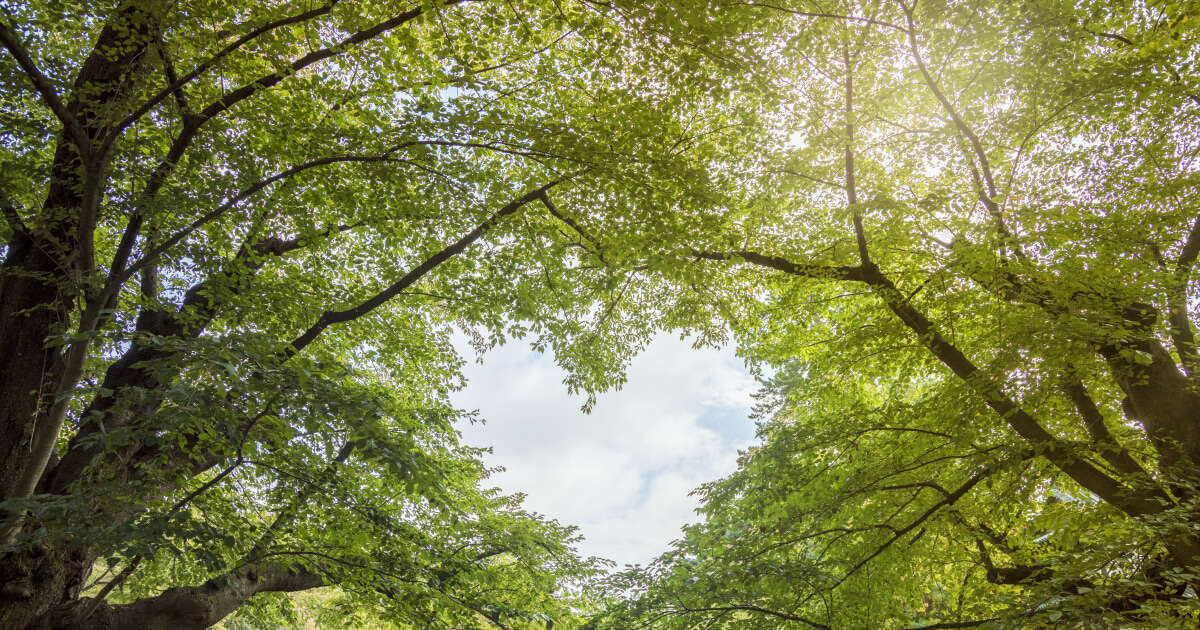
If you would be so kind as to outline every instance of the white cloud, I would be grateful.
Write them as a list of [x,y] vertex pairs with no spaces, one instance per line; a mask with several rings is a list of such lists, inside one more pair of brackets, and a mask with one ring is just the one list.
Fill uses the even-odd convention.
[[[467,365],[468,386],[452,398],[459,408],[479,409],[486,425],[461,425],[467,445],[495,447],[486,463],[507,469],[491,480],[506,491],[527,493],[526,507],[564,523],[578,525],[585,539],[580,552],[616,560],[619,564],[648,562],[665,549],[684,523],[695,520],[696,499],[687,495],[694,487],[733,471],[738,448],[745,448],[753,439],[753,423],[747,418],[756,384],[730,350],[692,349],[690,343],[663,335],[632,362],[624,389],[601,394],[591,415],[580,412],[581,398],[567,395],[562,373],[550,356],[533,352],[520,343],[511,343],[484,356],[483,363]],[[465,342],[458,344],[466,357],[474,356]]]

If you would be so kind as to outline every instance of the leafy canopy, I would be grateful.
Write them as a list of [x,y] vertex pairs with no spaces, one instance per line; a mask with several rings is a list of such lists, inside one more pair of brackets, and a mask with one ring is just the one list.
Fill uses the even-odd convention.
[[712,55],[756,77],[736,98],[757,102],[761,113],[727,160],[741,173],[740,197],[723,216],[719,229],[665,245],[679,261],[664,272],[675,285],[681,323],[717,333],[728,325],[746,356],[772,368],[759,419],[761,445],[744,452],[738,472],[700,488],[703,519],[654,563],[612,579],[617,599],[593,624],[601,627],[714,628],[1190,627],[1198,616],[1197,474],[1200,371],[1193,336],[1198,300],[1193,267],[1200,244],[1200,224],[1194,203],[1197,158],[1196,7],[1189,3],[919,1],[915,2],[754,2],[707,8],[700,20],[676,11],[678,40],[703,42]]
[[[661,70],[670,64],[641,11],[626,14],[590,2],[234,2],[127,0],[5,4],[0,30],[7,53],[0,62],[2,244],[0,345],[13,348],[0,367],[0,436],[6,554],[0,624],[6,627],[205,627],[240,609],[230,623],[273,627],[291,616],[284,593],[335,585],[334,605],[351,626],[368,617],[399,627],[542,627],[571,621],[586,601],[582,583],[598,566],[573,554],[574,530],[521,510],[518,499],[489,490],[478,451],[460,446],[447,394],[462,384],[451,334],[463,329],[481,349],[517,336],[554,352],[569,374],[567,387],[589,393],[620,383],[620,367],[645,340],[663,301],[661,287],[628,262],[639,241],[707,228],[716,212],[709,202],[727,176],[706,164],[735,111],[695,89],[675,90]],[[627,251],[598,249],[600,223],[633,235]],[[650,318],[625,308],[634,297]]]

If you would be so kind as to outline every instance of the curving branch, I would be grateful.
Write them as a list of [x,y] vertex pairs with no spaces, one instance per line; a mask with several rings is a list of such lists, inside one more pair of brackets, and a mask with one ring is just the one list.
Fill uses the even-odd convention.
[[[66,620],[80,625],[85,621],[91,621],[96,627],[139,628],[150,630],[199,630],[210,627],[233,612],[256,594],[268,592],[297,592],[338,583],[347,569],[371,569],[365,565],[316,551],[276,551],[262,554],[257,560],[243,564],[198,586],[175,587],[155,596],[143,598],[128,604],[108,604],[99,598],[84,598],[74,607],[62,613]],[[448,592],[445,585],[466,566],[438,572],[441,578],[438,583],[417,582],[423,586],[434,589],[459,605],[485,616],[498,627],[504,628],[497,613]],[[480,551],[470,560],[471,564],[511,551],[505,547]],[[390,586],[382,585],[376,589],[381,594],[390,598],[396,595]],[[396,580],[413,581],[407,576],[381,571],[383,575]],[[307,558],[303,563],[288,558]]]
[[[954,123],[956,128],[968,141],[974,154],[980,162],[984,181],[987,187],[986,191],[989,197],[994,197],[997,193],[989,161],[978,136],[962,117],[940,88],[934,78],[928,70],[915,37],[915,24],[913,14],[913,7],[901,1],[901,6],[905,14],[908,27],[906,31],[908,42],[914,60],[927,86]],[[989,200],[984,203],[995,203]]]
[[999,617],[953,622],[940,622],[926,625],[911,627],[904,630],[946,630],[977,627],[987,624],[1006,620],[1005,618]]
[[873,291],[935,357],[981,397],[1020,437],[1033,446],[1054,465],[1082,486],[1129,515],[1137,516],[1161,512],[1169,502],[1160,490],[1139,493],[1122,484],[1076,454],[1071,447],[1050,433],[1032,416],[1004,392],[997,382],[978,368],[961,350],[944,337],[934,324],[908,301],[891,280],[874,264],[855,267],[838,267],[796,264],[782,258],[749,252],[737,252],[721,254],[697,252],[695,257],[716,260],[740,260],[803,277],[818,279],[851,280],[866,283]]
[[392,284],[356,306],[343,310],[326,310],[313,325],[289,343],[284,352],[285,357],[293,356],[310,344],[331,325],[352,321],[369,313],[399,294],[444,262],[459,254],[494,226],[503,218],[516,212],[524,206],[540,199],[551,188],[577,175],[577,173],[558,178],[510,202],[477,225],[474,229],[430,257]]
[[[1005,222],[999,205],[995,200],[998,193],[989,160],[978,136],[966,122],[938,85],[937,81],[928,70],[917,43],[913,10],[915,3],[911,6],[902,0],[900,4],[905,14],[908,27],[906,34],[912,56],[925,83],[938,102],[953,122],[957,131],[966,139],[975,158],[979,163],[979,170],[975,167],[974,160],[968,159],[975,182],[978,197],[992,218],[998,233],[1006,242],[1012,241],[1013,235]],[[1023,255],[1019,245],[1011,243],[1019,257]]]
[[22,70],[31,81],[39,94],[62,124],[78,148],[81,155],[87,155],[90,151],[90,140],[83,126],[75,115],[65,107],[54,88],[38,67],[15,33],[4,23],[0,21],[0,42],[15,59]]
[[398,151],[415,146],[440,146],[485,149],[522,157],[559,157],[552,154],[533,152],[485,143],[438,140],[415,140],[396,144],[375,155],[337,155],[316,159],[291,167],[244,188],[216,208],[202,215],[143,254],[141,258],[132,264],[126,263],[142,224],[141,206],[135,211],[117,248],[110,270],[110,277],[106,286],[107,293],[113,291],[139,271],[154,263],[158,257],[204,225],[218,219],[237,205],[275,183],[290,178],[317,167],[345,163],[367,163],[394,162],[408,164],[424,170],[430,170],[420,165],[393,157]]
[[[284,69],[264,75],[225,94],[207,106],[197,115],[201,123],[218,115],[237,103],[277,84],[285,79],[318,62],[339,56],[362,44],[418,18],[423,15],[425,10],[423,6],[418,6],[368,28],[354,33],[330,46],[314,51],[295,60]],[[438,5],[443,8],[478,0],[445,0]]]
[[[340,0],[330,0],[325,5],[294,15],[270,22],[250,31],[196,66],[193,70],[183,77],[175,77],[173,69],[167,72],[169,84],[132,112],[114,128],[113,135],[119,135],[123,130],[149,112],[166,98],[174,94],[178,99],[182,93],[182,88],[213,66],[226,56],[236,51],[245,44],[273,30],[307,21],[329,13]],[[164,52],[164,62],[166,57]]]
[[592,246],[589,250],[585,245],[584,249],[596,255],[600,262],[609,267],[609,263],[605,258],[597,242],[579,223],[569,216],[561,212],[545,191],[540,197],[540,200],[549,213],[563,223],[571,228]]
[[[237,103],[275,85],[310,65],[343,54],[356,46],[397,28],[423,15],[424,9],[419,6],[373,26],[349,35],[333,45],[310,53],[293,61],[287,68],[262,76],[227,93],[195,114],[186,114],[179,134],[172,143],[166,155],[149,176],[116,250],[110,270],[118,270],[117,274],[110,271],[110,278],[119,275],[137,237],[145,217],[146,210],[204,125]],[[114,144],[121,134],[113,132],[106,136],[105,149]],[[446,0],[441,6],[446,7],[475,0]],[[106,286],[106,291],[112,292],[113,287]]]
[[198,586],[187,586],[170,588],[158,595],[139,599],[131,603],[114,605],[90,598],[80,599],[80,605],[64,614],[80,616],[65,621],[81,624],[88,620],[97,627],[128,628],[140,628],[146,630],[202,630],[210,627],[226,617],[256,594],[267,592],[295,592],[323,586],[328,582],[323,572],[314,571],[299,563],[264,561],[257,564],[243,567]]
[[153,263],[165,252],[176,245],[198,229],[222,216],[237,205],[273,184],[317,167],[342,163],[372,163],[390,161],[395,152],[407,147],[424,143],[417,141],[396,145],[377,155],[352,155],[330,156],[310,161],[287,169],[257,182],[241,190],[216,208],[202,215],[186,226],[165,239],[158,245],[150,249],[139,259],[126,269],[122,269],[120,275],[115,276],[109,281],[118,285],[126,281],[140,270]]
[[693,250],[694,257],[698,259],[735,262],[744,261],[752,264],[777,270],[789,274],[813,279],[855,281],[863,281],[862,267],[853,266],[834,266],[799,263],[795,263],[781,257],[745,250],[741,250],[726,252]]
[[943,508],[951,506],[968,493],[971,489],[994,471],[996,467],[986,466],[969,477],[966,481],[953,491],[946,493],[944,497],[904,527],[895,530],[892,536],[886,541],[880,545],[870,554],[862,559],[854,565],[836,582],[832,588],[836,588],[903,537],[915,529]]

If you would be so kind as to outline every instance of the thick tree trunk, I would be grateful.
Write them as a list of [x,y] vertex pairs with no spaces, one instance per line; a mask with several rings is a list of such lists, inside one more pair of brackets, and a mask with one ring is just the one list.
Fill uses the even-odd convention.
[[1185,491],[1200,474],[1200,392],[1178,368],[1169,353],[1156,340],[1144,340],[1131,344],[1103,346],[1100,350],[1109,365],[1114,378],[1126,395],[1127,415],[1141,423],[1159,454],[1163,472],[1175,486],[1177,492]]
[[94,145],[102,143],[133,92],[147,47],[159,37],[166,0],[130,0],[123,3],[101,31],[94,48],[74,80],[67,111],[92,146],[81,147],[77,137],[64,130],[58,137],[45,201],[36,217],[29,222],[29,233],[15,235],[0,271],[0,347],[6,351],[0,358],[0,485],[3,499],[29,490],[16,488],[23,470],[39,463],[27,452],[37,419],[52,405],[63,366],[58,348],[45,348],[49,334],[69,330],[71,316],[94,264],[91,247],[80,238],[94,230],[95,210],[104,189],[100,177],[107,159],[107,150]]
[[51,627],[49,613],[58,608],[71,608],[78,600],[79,592],[89,575],[96,558],[95,554],[81,549],[54,549],[40,546],[32,550],[9,554],[0,565],[0,580],[4,581],[0,596],[0,628],[16,630],[41,630]]
[[52,403],[53,390],[62,368],[61,354],[57,348],[46,348],[46,338],[67,320],[66,307],[61,301],[54,277],[58,272],[58,264],[27,235],[18,235],[12,240],[8,254],[0,270],[0,348],[4,349],[0,362],[0,497],[11,497],[20,472],[26,466],[34,419]]
[[[60,383],[66,368],[60,346],[46,347],[54,335],[72,332],[73,318],[94,264],[90,243],[96,209],[103,192],[102,175],[107,158],[106,140],[117,117],[124,115],[126,101],[135,94],[147,47],[157,39],[169,0],[126,0],[115,10],[73,82],[64,114],[78,133],[59,133],[46,196],[41,209],[28,222],[27,231],[14,233],[0,271],[0,396],[0,499],[24,498],[42,471],[44,449],[35,454],[31,449],[40,423],[43,433],[59,426],[57,422],[38,422],[47,416],[60,386],[70,388],[73,383]],[[76,600],[80,586],[89,573],[97,553],[56,544],[50,547],[19,548],[0,557],[0,628],[44,627],[47,613],[56,607]],[[6,529],[13,525],[15,514],[2,514]]]

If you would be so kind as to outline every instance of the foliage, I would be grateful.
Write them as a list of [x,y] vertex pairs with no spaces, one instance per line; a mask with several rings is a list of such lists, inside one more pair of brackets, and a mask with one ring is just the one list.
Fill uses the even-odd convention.
[[[596,563],[573,555],[574,531],[520,509],[518,500],[489,490],[478,452],[459,445],[447,393],[462,384],[450,334],[464,329],[481,348],[521,335],[557,353],[572,389],[589,393],[621,382],[620,368],[645,340],[653,322],[609,306],[622,300],[634,274],[617,254],[598,254],[582,216],[645,232],[693,230],[713,220],[706,201],[725,176],[706,167],[731,108],[701,114],[702,92],[665,90],[653,36],[643,36],[644,18],[589,2],[230,2],[135,0],[65,3],[49,0],[2,6],[0,90],[4,264],[0,280],[0,464],[5,514],[0,625],[7,627],[207,627],[242,607],[230,625],[267,627],[293,619],[282,594],[335,584],[337,613],[351,626],[366,618],[400,627],[544,627],[573,620]],[[95,563],[102,579],[83,598]]]
[[[458,445],[447,393],[461,383],[450,336],[457,325],[482,347],[521,335],[556,353],[571,389],[589,393],[621,383],[621,367],[655,328],[687,329],[705,344],[730,340],[773,376],[759,420],[763,445],[746,453],[737,473],[701,488],[704,518],[652,566],[614,576],[611,606],[588,623],[600,627],[1169,627],[1197,623],[1200,358],[1194,339],[1200,228],[1196,215],[1196,6],[1183,2],[921,0],[910,2],[358,2],[46,1],[2,7],[0,79],[2,252],[0,329],[0,478],[5,508],[0,626],[204,628],[240,609],[230,627],[300,622],[281,593],[336,586],[325,605],[347,624],[441,627],[574,625],[591,603],[583,584],[596,566],[572,555],[572,530],[521,511],[517,501],[488,490],[477,452]],[[94,562],[113,576],[81,598]]]
[[[742,172],[741,199],[732,201],[719,229],[662,246],[660,271],[676,288],[674,322],[720,335],[727,324],[747,356],[773,368],[759,423],[763,444],[744,453],[737,473],[700,488],[703,519],[652,565],[613,578],[614,604],[592,627],[727,628],[1193,627],[1199,615],[1200,540],[1197,513],[1200,371],[1193,336],[1198,304],[1194,270],[1200,235],[1195,203],[1197,154],[1196,5],[1170,2],[921,2],[743,3],[708,11],[711,54],[756,68],[766,79],[737,97],[760,102],[760,121],[727,160]],[[690,25],[677,38],[698,37]]]

